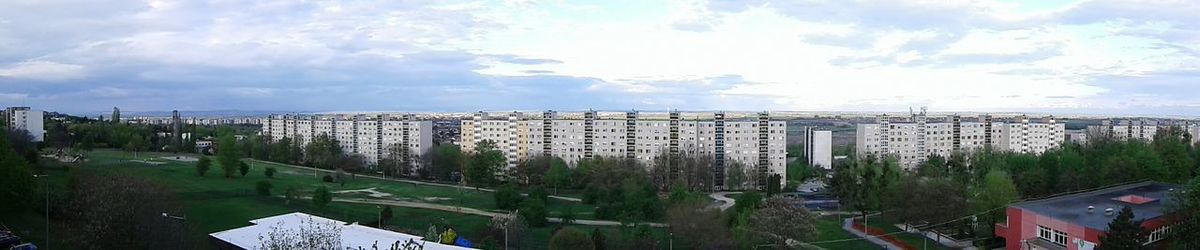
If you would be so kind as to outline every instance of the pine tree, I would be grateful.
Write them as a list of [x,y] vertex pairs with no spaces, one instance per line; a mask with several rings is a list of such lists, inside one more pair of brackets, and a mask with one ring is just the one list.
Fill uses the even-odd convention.
[[1143,243],[1146,237],[1146,233],[1140,225],[1142,220],[1134,220],[1134,215],[1132,210],[1129,206],[1125,206],[1113,221],[1108,224],[1107,235],[1101,236],[1098,247],[1102,249],[1144,249]]

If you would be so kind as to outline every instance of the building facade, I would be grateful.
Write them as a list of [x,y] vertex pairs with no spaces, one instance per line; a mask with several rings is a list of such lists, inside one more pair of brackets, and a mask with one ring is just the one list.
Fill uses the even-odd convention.
[[[463,152],[475,152],[481,142],[490,141],[504,153],[509,168],[514,168],[521,161],[533,156],[551,156],[561,158],[571,166],[583,159],[602,157],[635,159],[650,167],[660,155],[678,155],[686,153],[713,157],[715,186],[723,186],[725,168],[730,161],[736,161],[754,169],[756,176],[780,175],[786,181],[786,122],[772,120],[767,112],[729,120],[723,112],[699,114],[689,117],[680,112],[656,113],[645,114],[634,111],[620,113],[612,112],[604,113],[592,111],[571,114],[547,111],[538,116],[532,116],[517,112],[492,115],[482,112],[475,113],[470,120],[461,121],[461,135],[459,144]],[[759,181],[760,187],[765,187],[766,181]]]
[[806,127],[804,144],[805,156],[808,166],[817,167],[825,169],[832,169],[832,131],[820,131],[810,127]]
[[10,130],[23,130],[28,132],[32,137],[32,141],[36,142],[40,142],[44,140],[45,131],[44,127],[43,112],[40,110],[34,110],[29,107],[10,107],[4,110],[4,118]]
[[404,163],[419,168],[420,159],[432,146],[432,122],[415,120],[410,116],[347,114],[349,115],[272,115],[262,120],[262,135],[268,136],[273,142],[285,138],[289,138],[299,145],[306,145],[322,135],[328,136],[337,141],[343,152],[362,156],[367,165],[376,165],[380,159],[384,159],[392,152],[397,152]]
[[1056,121],[1054,117],[1046,117],[1040,123],[1024,116],[1016,117],[1007,122],[996,121],[990,116],[981,116],[974,122],[964,122],[961,116],[949,116],[941,122],[928,122],[928,118],[921,112],[904,121],[895,121],[887,115],[881,115],[876,118],[876,123],[866,124],[857,124],[856,151],[859,157],[874,156],[892,156],[906,169],[912,169],[932,155],[936,155],[948,158],[954,152],[968,152],[988,147],[994,150],[1038,154],[1061,145],[1065,140],[1065,125]]

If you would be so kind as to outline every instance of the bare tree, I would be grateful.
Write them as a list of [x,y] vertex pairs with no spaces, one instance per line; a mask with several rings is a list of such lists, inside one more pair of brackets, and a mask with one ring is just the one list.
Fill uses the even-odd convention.
[[319,222],[310,217],[301,221],[299,228],[286,228],[281,220],[277,225],[271,226],[271,230],[265,235],[259,235],[260,245],[258,249],[269,250],[286,250],[290,249],[313,250],[338,249],[342,248],[341,237],[341,227],[332,221]]
[[164,186],[136,177],[113,175],[81,175],[70,183],[71,190],[69,199],[63,210],[65,223],[71,224],[70,233],[64,233],[68,238],[69,245],[82,249],[181,249],[194,247],[187,223],[165,215],[182,215],[184,211],[177,198]]

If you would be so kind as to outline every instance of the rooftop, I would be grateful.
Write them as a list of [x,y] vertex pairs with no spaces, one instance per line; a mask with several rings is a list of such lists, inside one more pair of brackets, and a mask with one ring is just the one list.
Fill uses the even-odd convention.
[[376,244],[381,248],[387,248],[393,243],[398,241],[402,244],[410,239],[423,243],[424,249],[439,250],[452,250],[471,249],[455,246],[422,241],[422,237],[354,224],[348,224],[344,222],[303,213],[291,213],[251,220],[252,225],[213,233],[210,236],[243,249],[257,249],[260,245],[259,235],[266,237],[273,227],[284,229],[299,229],[305,221],[310,220],[315,223],[328,224],[333,224],[341,227],[341,242],[342,248],[355,249],[359,248],[370,249]]
[[[1132,208],[1136,219],[1141,220],[1155,219],[1163,215],[1164,207],[1173,201],[1169,194],[1178,186],[1163,183],[1149,182],[1142,182],[1132,184],[1122,185],[1086,192],[1057,196],[1044,199],[1021,202],[1012,204],[1011,207],[1016,207],[1039,214],[1078,225],[1099,230],[1106,230],[1108,223],[1112,221],[1123,207],[1128,206]],[[1111,207],[1114,211],[1114,215],[1106,215],[1105,210]],[[1089,206],[1095,209],[1089,212]]]

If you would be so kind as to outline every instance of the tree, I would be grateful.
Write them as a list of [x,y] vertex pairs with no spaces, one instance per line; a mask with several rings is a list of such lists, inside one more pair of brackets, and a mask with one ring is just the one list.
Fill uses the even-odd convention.
[[185,210],[178,198],[166,186],[141,178],[124,175],[109,175],[81,174],[70,180],[66,201],[62,205],[62,220],[71,224],[70,233],[60,233],[67,246],[75,246],[99,249],[179,249],[193,246],[194,242],[187,223],[163,217],[163,213],[176,216],[184,214]]
[[234,175],[240,162],[240,154],[237,148],[236,141],[232,134],[226,134],[219,136],[218,143],[217,160],[221,167],[226,178],[232,178]]
[[564,206],[563,205],[561,213],[560,211],[561,217],[561,224],[568,225],[573,224],[575,221],[577,216],[572,206]]
[[495,239],[499,244],[517,248],[521,248],[523,238],[527,230],[524,220],[520,215],[515,212],[493,216],[489,225],[486,237]]
[[765,201],[762,208],[755,210],[749,218],[748,229],[758,238],[757,242],[767,242],[778,245],[786,245],[789,240],[801,241],[801,242],[814,240],[817,236],[815,216],[802,206],[794,206],[783,197],[772,197]]
[[514,185],[510,183],[501,186],[493,192],[495,203],[498,209],[507,210],[512,210],[517,208],[521,202],[522,198],[521,194],[519,193]]
[[390,221],[393,217],[393,211],[390,206],[386,206],[380,211],[380,215],[381,225],[385,222]]
[[554,157],[545,176],[545,182],[553,188],[555,194],[557,194],[558,188],[568,186],[571,184],[571,170],[561,158]]
[[974,213],[984,213],[978,216],[977,231],[982,235],[989,235],[993,232],[992,227],[994,224],[1004,218],[1004,210],[999,208],[1007,206],[1010,203],[1019,199],[1017,190],[1008,172],[1003,170],[994,170],[987,173],[980,184],[973,193],[975,198],[971,203]]
[[879,209],[881,202],[881,195],[887,187],[899,179],[899,171],[894,159],[887,158],[879,162],[873,157],[868,157],[862,160],[851,161],[847,164],[840,164],[834,168],[834,176],[830,181],[833,191],[839,198],[839,202],[845,207],[859,211],[865,220],[868,211]]
[[1172,193],[1172,198],[1177,201],[1165,209],[1176,215],[1170,223],[1174,224],[1168,233],[1167,238],[1172,241],[1172,246],[1178,249],[1195,249],[1200,248],[1200,177],[1195,177],[1185,186],[1180,188]]
[[732,190],[741,190],[746,188],[747,177],[745,165],[739,161],[727,161],[728,165],[726,169],[726,173],[725,188]]
[[322,185],[317,188],[313,191],[312,199],[315,205],[319,207],[324,208],[332,199],[332,195],[328,189],[323,185]]
[[595,249],[595,246],[588,234],[581,230],[572,227],[568,227],[559,230],[549,239],[549,249],[556,250],[560,249],[565,250],[590,250]]
[[239,168],[239,172],[242,177],[243,177],[249,172],[250,168],[250,166],[246,163],[242,161],[240,161],[238,162]]
[[890,209],[883,214],[897,222],[926,222],[930,224],[937,224],[949,221],[964,216],[967,210],[966,190],[963,185],[947,177],[935,178],[908,176],[888,188],[883,199],[884,205]]
[[334,169],[339,158],[343,156],[342,149],[338,141],[327,134],[321,134],[314,138],[308,144],[304,146],[304,160],[307,165],[317,168],[326,169]]
[[672,205],[667,211],[666,221],[669,226],[669,230],[674,236],[689,240],[678,242],[682,245],[697,249],[726,249],[733,248],[728,228],[721,223],[721,214],[719,210],[710,209],[708,203],[702,200],[689,200]]
[[206,156],[201,156],[197,162],[196,164],[196,168],[198,175],[203,177],[210,170],[211,166],[211,159]]
[[477,188],[483,186],[490,186],[496,182],[496,174],[505,165],[505,159],[503,155],[500,151],[495,149],[495,143],[489,140],[485,140],[477,146],[476,151],[469,159],[465,175],[467,183]]
[[1142,220],[1134,220],[1135,215],[1133,213],[1132,208],[1128,206],[1124,207],[1113,221],[1108,224],[1107,234],[1100,236],[1100,241],[1098,247],[1102,249],[1147,249],[1143,244],[1146,238],[1146,233],[1141,226]]
[[269,166],[264,169],[264,176],[265,176],[269,178],[273,178],[273,177],[277,171],[275,167],[274,167]]
[[606,241],[605,234],[602,232],[600,228],[594,228],[591,235],[591,239],[596,250],[602,250],[606,249]]
[[781,192],[781,176],[777,174],[772,174],[767,178],[766,193],[769,195],[775,194]]
[[33,176],[33,171],[29,163],[22,157],[11,147],[10,142],[6,137],[6,133],[0,133],[0,191],[0,201],[4,201],[5,205],[0,207],[0,212],[12,212],[19,211],[31,205],[33,198],[35,183]]
[[531,227],[541,227],[546,225],[547,221],[547,211],[545,206],[545,202],[539,199],[527,199],[522,202],[519,214],[524,218],[527,225]]
[[461,173],[463,165],[463,155],[459,146],[448,144],[435,146],[430,152],[430,157],[429,172],[432,177],[439,180],[451,180],[453,173]]
[[256,190],[259,195],[264,196],[270,196],[270,191],[272,187],[272,185],[269,181],[263,180],[259,180],[261,181],[256,182]]

